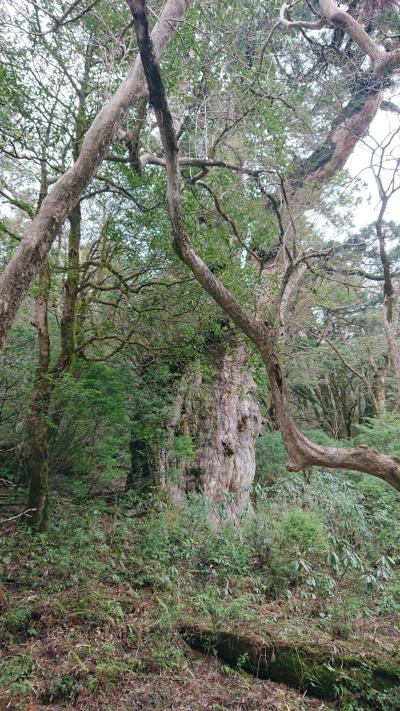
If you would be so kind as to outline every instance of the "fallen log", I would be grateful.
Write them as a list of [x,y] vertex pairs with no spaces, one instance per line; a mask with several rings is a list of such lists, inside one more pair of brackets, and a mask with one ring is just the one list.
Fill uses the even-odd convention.
[[[253,634],[244,634],[228,630],[220,631],[198,624],[182,625],[180,630],[184,639],[193,649],[208,654],[213,653],[231,666],[250,673],[259,678],[280,682],[323,699],[332,701],[348,697],[368,704],[368,708],[400,710],[400,658],[395,652],[382,655],[357,650],[357,644],[354,640],[351,645],[321,642],[295,640],[291,641],[260,637]],[[384,697],[385,705],[379,705]]]

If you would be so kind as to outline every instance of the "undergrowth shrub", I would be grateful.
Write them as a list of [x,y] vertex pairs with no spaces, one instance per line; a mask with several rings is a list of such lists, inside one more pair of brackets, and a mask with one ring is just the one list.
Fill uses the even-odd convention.
[[256,519],[251,523],[251,535],[258,550],[260,566],[270,570],[270,579],[267,587],[273,595],[279,595],[292,590],[296,585],[315,593],[319,591],[331,595],[337,583],[344,577],[354,578],[369,594],[383,589],[395,576],[397,538],[393,534],[393,529],[397,530],[396,516],[398,504],[398,494],[378,485],[373,507],[368,491],[370,486],[374,490],[375,484],[370,477],[357,482],[345,475],[315,470],[304,474],[289,474],[282,480],[266,488],[256,487],[257,513]]
[[122,383],[113,368],[103,363],[87,363],[76,359],[71,369],[56,385],[54,390],[52,420],[58,425],[50,424],[50,470],[62,482],[60,474],[70,478],[75,477],[76,494],[85,495],[91,488],[96,477],[106,482],[111,482],[122,473],[129,471],[129,434],[130,426],[126,394]]
[[30,692],[32,689],[31,677],[35,666],[33,659],[30,653],[24,653],[20,654],[16,654],[7,658],[3,658],[0,662],[0,689],[6,687],[10,688],[14,694],[22,694]]
[[[329,638],[350,639],[367,619],[400,612],[400,583],[396,576],[397,554],[392,554],[395,501],[382,494],[373,507],[358,483],[343,476],[319,471],[290,476],[267,488],[259,487],[254,498],[255,513],[239,527],[225,521],[217,527],[206,502],[196,496],[186,508],[169,507],[163,502],[146,500],[146,506],[134,495],[123,497],[117,507],[98,500],[84,505],[64,498],[55,499],[49,532],[32,537],[23,525],[1,541],[1,588],[7,589],[8,581],[21,592],[20,600],[7,608],[0,621],[0,634],[7,644],[25,643],[30,636],[42,635],[54,623],[64,640],[67,662],[53,682],[43,683],[44,697],[53,701],[59,697],[73,703],[76,695],[114,687],[129,673],[181,668],[187,663],[178,632],[184,620],[204,621],[214,627],[256,623],[266,604],[288,618],[285,624],[289,635],[298,634],[299,618],[315,619]],[[38,673],[32,661],[22,659],[0,671],[0,683],[15,684],[16,694],[29,694],[32,687],[31,676]],[[82,647],[76,642],[86,640]]]
[[306,555],[310,553],[323,553],[327,546],[327,536],[321,521],[313,511],[309,511],[295,507],[285,512],[276,526],[275,533],[278,545],[283,548],[286,547],[291,552],[296,551],[302,554]]

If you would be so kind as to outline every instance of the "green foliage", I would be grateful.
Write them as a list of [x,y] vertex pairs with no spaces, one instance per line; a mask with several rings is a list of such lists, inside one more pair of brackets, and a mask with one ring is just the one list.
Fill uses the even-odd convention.
[[358,431],[356,439],[357,443],[365,444],[383,453],[393,456],[400,456],[400,415],[393,413],[383,415],[379,417],[371,418],[367,418],[364,424],[358,426]]
[[[263,486],[267,486],[287,476],[286,459],[284,446],[281,435],[279,431],[270,431],[265,427],[256,442],[256,484]],[[338,442],[327,435],[322,429],[317,430],[307,430],[306,435],[312,441],[323,446],[338,446]],[[339,444],[342,446],[343,442]]]
[[187,462],[193,461],[196,455],[194,443],[192,437],[189,435],[179,435],[174,438],[174,447],[173,452],[175,457],[178,462],[183,460]]
[[79,694],[79,684],[76,678],[70,674],[62,674],[53,680],[48,691],[42,698],[45,701],[47,696],[51,701],[58,700],[63,700],[73,702],[75,701]]
[[1,624],[1,628],[5,631],[13,633],[21,633],[26,632],[31,622],[33,609],[31,604],[24,604],[13,609],[9,610],[4,614],[2,615]]
[[256,443],[256,458],[257,482],[267,485],[276,481],[286,473],[285,458],[285,453],[281,435],[278,431],[271,432],[265,428]]
[[129,441],[130,431],[129,412],[123,383],[116,370],[105,364],[89,364],[82,362],[77,362],[72,369],[57,385],[54,396],[54,418],[58,426],[54,427],[50,450],[50,462],[53,472],[85,477],[89,488],[92,484],[94,476],[109,481],[127,471],[129,464]]
[[326,471],[313,470],[306,475],[300,474],[287,474],[285,480],[279,482],[267,491],[261,490],[259,496],[264,502],[270,500],[270,505],[274,507],[280,507],[284,510],[291,505],[296,505],[314,512],[318,516],[332,536],[337,539],[347,538],[358,544],[367,541],[370,536],[367,519],[368,513],[365,505],[367,502],[363,494],[354,483],[343,474],[332,474]]
[[[288,476],[280,434],[264,431],[257,444],[257,482],[253,492],[254,514],[240,529],[223,521],[199,494],[178,511],[161,499],[130,493],[112,505],[95,497],[99,487],[125,477],[138,450],[152,464],[168,441],[167,429],[176,382],[193,362],[200,365],[203,386],[213,382],[214,373],[207,354],[213,342],[229,344],[230,327],[173,252],[165,195],[165,171],[152,164],[139,173],[128,163],[106,160],[82,206],[81,282],[78,289],[77,346],[82,355],[56,383],[51,370],[52,398],[48,419],[52,484],[56,492],[49,532],[35,537],[23,524],[1,542],[1,584],[8,594],[0,628],[9,652],[1,679],[14,693],[30,694],[33,675],[45,703],[59,700],[75,705],[79,697],[115,687],[134,670],[177,669],[185,664],[185,653],[177,640],[177,629],[184,616],[198,616],[217,625],[248,623],[265,615],[268,602],[277,618],[298,612],[318,621],[320,634],[351,637],[363,620],[399,613],[398,553],[400,497],[381,482],[353,473],[331,475],[321,470]],[[240,172],[215,167],[202,173],[187,164],[182,171],[185,227],[200,255],[244,307],[258,312],[266,284],[271,302],[280,291],[281,276],[254,267],[243,246],[267,251],[287,229],[287,215],[294,219],[298,254],[309,248],[325,249],[315,217],[323,216],[346,234],[353,198],[344,171],[329,182],[314,210],[290,210],[290,193],[283,195],[287,177],[292,185],[329,155],[333,126],[342,120],[343,107],[360,109],[365,94],[355,94],[353,72],[346,74],[349,62],[331,62],[330,53],[298,33],[272,32],[273,50],[265,42],[265,27],[274,27],[281,3],[234,2],[194,6],[163,57],[163,71],[174,114],[183,117],[180,154],[235,163]],[[11,37],[0,37],[0,145],[6,209],[0,220],[0,266],[6,265],[22,223],[22,212],[32,216],[44,167],[50,186],[73,163],[74,126],[84,131],[132,64],[132,45],[114,62],[115,37],[124,37],[130,22],[128,8],[102,2],[82,13],[72,7],[65,26],[51,32],[53,19],[63,15],[67,1],[43,0],[33,12],[15,12],[16,2],[4,2],[0,18]],[[308,272],[291,303],[286,351],[291,405],[313,442],[341,447],[358,426],[356,441],[397,456],[400,452],[400,416],[394,415],[371,419],[371,399],[361,379],[334,355],[325,337],[336,338],[344,357],[374,382],[361,333],[366,330],[379,365],[387,355],[381,332],[382,293],[354,275],[354,285],[333,278],[334,269],[381,268],[373,230],[361,231],[361,241],[336,244],[332,261]],[[28,445],[26,424],[37,356],[32,299],[40,293],[34,284],[0,362],[0,475],[20,480]],[[53,367],[58,356],[68,249],[64,230],[48,257],[53,272],[49,316]],[[28,654],[14,652],[54,625],[58,627],[52,643],[68,640],[62,663],[51,681]],[[179,464],[198,457],[195,439],[185,433],[174,438],[170,476],[180,476]],[[151,113],[141,127],[141,153],[159,154]],[[384,225],[390,262],[394,268],[399,256],[397,225]],[[394,11],[379,19],[390,45],[400,22]],[[318,3],[296,3],[292,17],[314,20]],[[190,392],[194,404],[207,424],[207,399]],[[117,138],[109,151],[121,158],[127,155],[125,138]],[[84,63],[94,51],[86,88],[80,87]],[[332,42],[341,52],[349,49],[335,31]],[[123,127],[128,133],[135,122],[135,108]],[[388,404],[394,399],[390,373],[387,379]],[[379,37],[380,29],[375,18],[367,31]],[[257,180],[239,173],[256,166]],[[252,351],[252,368],[260,370],[260,357]],[[256,378],[265,393],[266,373]],[[384,703],[371,693],[371,708]]]
[[166,436],[165,425],[170,414],[170,408],[172,400],[171,390],[177,376],[173,371],[168,361],[161,360],[150,364],[145,368],[140,377],[136,376],[130,386],[129,403],[131,414],[131,433],[134,440],[141,442],[149,448],[156,449],[164,444]]
[[24,653],[15,655],[0,661],[0,688],[8,687],[16,694],[24,694],[32,691],[32,685],[31,678],[35,665],[30,653]]
[[198,611],[202,618],[209,617],[215,626],[222,625],[228,621],[237,621],[239,620],[244,622],[252,620],[256,618],[255,613],[251,610],[252,596],[249,594],[244,594],[233,599],[224,599],[221,595],[221,591],[218,586],[208,585],[204,592],[200,592],[196,598],[195,604]]
[[312,552],[321,553],[326,550],[327,542],[327,536],[322,524],[315,513],[303,510],[299,508],[293,508],[284,513],[280,522],[277,533],[282,546],[286,546],[290,549],[298,550],[298,552],[305,555]]
[[[395,577],[394,570],[398,556],[396,540],[393,536],[393,527],[397,528],[397,494],[377,481],[379,496],[375,493],[372,507],[368,489],[371,479],[366,477],[354,482],[343,474],[335,475],[324,472],[313,471],[306,475],[289,475],[283,480],[265,490],[261,489],[256,490],[259,503],[257,521],[251,524],[254,538],[262,564],[273,573],[268,585],[275,595],[280,595],[285,589],[292,594],[293,585],[304,586],[304,592],[319,590],[331,597],[342,576],[357,577],[357,586],[361,585],[364,594],[373,595],[386,589]],[[362,488],[366,479],[367,489]]]
[[[281,635],[309,634],[311,625],[317,625],[317,634],[344,641],[358,635],[365,622],[378,625],[388,615],[396,615],[400,608],[399,583],[379,532],[382,521],[378,523],[364,506],[362,496],[352,484],[318,471],[306,480],[300,474],[259,492],[256,515],[244,522],[241,532],[230,523],[217,527],[205,515],[204,501],[197,497],[186,508],[174,509],[153,501],[153,508],[143,515],[143,502],[128,497],[112,510],[101,500],[84,505],[63,499],[56,500],[48,533],[31,538],[22,527],[2,540],[1,557],[3,568],[0,586],[7,590],[8,580],[21,591],[2,617],[1,634],[6,643],[18,649],[32,633],[38,639],[53,635],[52,626],[57,624],[57,638],[62,643],[65,665],[49,678],[44,670],[13,653],[1,677],[3,685],[21,697],[31,694],[33,684],[39,683],[43,703],[74,702],[84,694],[110,693],[131,675],[183,669],[189,664],[177,632],[184,619],[203,620],[217,630],[230,626],[257,626],[267,613],[266,600],[273,608],[271,620],[280,624]],[[362,576],[374,575],[378,584],[369,588]],[[374,703],[380,704],[383,697],[374,696]],[[25,602],[29,594],[34,602]]]

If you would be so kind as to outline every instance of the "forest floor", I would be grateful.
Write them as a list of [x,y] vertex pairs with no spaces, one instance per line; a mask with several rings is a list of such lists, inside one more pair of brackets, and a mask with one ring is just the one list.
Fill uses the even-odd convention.
[[[240,574],[241,560],[233,560],[238,551],[227,553],[225,538],[215,563],[205,562],[205,549],[212,544],[206,541],[200,557],[195,531],[175,513],[166,511],[154,516],[144,510],[119,507],[101,500],[88,506],[60,497],[52,512],[52,522],[47,534],[34,535],[17,521],[9,523],[0,543],[0,709],[16,710],[52,709],[111,710],[123,709],[193,711],[208,709],[215,711],[301,711],[321,709],[400,708],[380,698],[360,706],[347,695],[345,702],[326,703],[294,688],[245,673],[240,659],[234,668],[223,663],[212,649],[206,655],[193,650],[181,636],[182,623],[200,623],[214,627],[247,631],[272,630],[280,639],[311,637],[335,648],[342,643],[321,626],[322,599],[298,600],[264,600],[252,594],[245,576]],[[336,634],[355,640],[355,652],[362,658],[372,649],[383,656],[399,646],[400,615],[394,613],[378,616],[354,615]]]

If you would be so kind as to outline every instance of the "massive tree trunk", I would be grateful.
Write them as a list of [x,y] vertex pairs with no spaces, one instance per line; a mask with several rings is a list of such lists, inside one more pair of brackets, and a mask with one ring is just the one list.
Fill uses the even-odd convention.
[[174,501],[182,501],[192,494],[204,496],[214,516],[225,515],[235,520],[251,509],[250,491],[255,475],[255,443],[261,431],[262,422],[256,394],[256,385],[248,368],[246,348],[241,340],[230,346],[214,342],[210,349],[211,383],[209,373],[205,374],[199,362],[191,364],[180,381],[168,430],[168,444],[160,453],[160,473],[161,483]]

